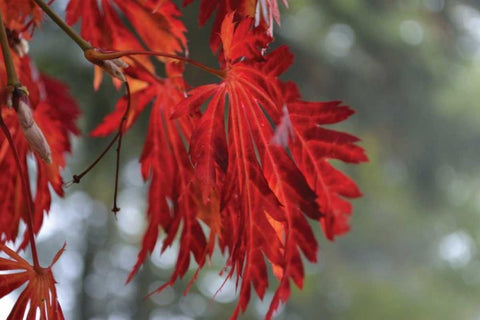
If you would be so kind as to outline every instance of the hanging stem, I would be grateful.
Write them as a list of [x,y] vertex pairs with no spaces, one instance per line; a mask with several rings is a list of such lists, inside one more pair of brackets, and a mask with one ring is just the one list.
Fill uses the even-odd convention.
[[125,82],[126,93],[127,97],[127,106],[125,111],[122,117],[120,122],[118,131],[114,137],[108,145],[96,160],[86,169],[81,173],[77,175],[73,175],[73,179],[64,185],[66,188],[75,183],[79,183],[84,176],[91,171],[112,147],[117,140],[118,142],[116,152],[116,164],[115,179],[114,204],[112,210],[116,214],[120,209],[117,205],[118,185],[119,175],[120,159],[120,155],[122,139],[124,129],[125,125],[131,105],[131,95],[130,88],[128,82]]
[[130,88],[128,82],[125,82],[125,85],[127,93],[127,107],[123,116],[120,123],[119,128],[117,135],[119,136],[118,141],[117,149],[116,150],[117,154],[116,161],[115,186],[114,197],[114,204],[112,210],[116,214],[121,209],[117,205],[118,183],[119,178],[120,156],[121,146],[124,128],[130,108],[131,104],[131,95]]
[[7,36],[4,23],[3,18],[1,11],[0,12],[0,42],[4,59],[4,62],[7,74],[7,78],[8,78],[7,82],[9,86],[19,86],[20,84],[17,77],[12,59]]
[[26,222],[27,226],[27,231],[30,239],[32,256],[33,260],[34,268],[38,270],[42,267],[40,267],[33,228],[33,203],[32,196],[30,190],[28,186],[28,181],[26,176],[23,171],[19,157],[12,137],[6,125],[0,111],[0,126],[8,142],[14,156],[17,169],[19,173],[22,184],[23,191],[27,198],[26,204],[27,206]]
[[89,61],[94,62],[100,60],[110,60],[133,55],[139,55],[156,56],[174,59],[180,61],[185,62],[192,65],[197,67],[207,72],[217,76],[223,79],[226,75],[225,71],[217,69],[212,68],[205,65],[194,60],[184,57],[172,54],[154,51],[131,50],[121,51],[102,51],[95,48],[91,48],[85,51],[85,56]]
[[61,18],[42,0],[32,0],[59,26],[73,41],[75,41],[80,48],[85,51],[92,46],[86,41],[78,34]]

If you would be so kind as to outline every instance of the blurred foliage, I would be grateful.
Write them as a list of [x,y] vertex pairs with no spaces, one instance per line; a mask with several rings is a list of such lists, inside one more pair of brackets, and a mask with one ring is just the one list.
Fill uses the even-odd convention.
[[[345,167],[360,185],[365,197],[356,201],[351,232],[333,243],[322,240],[318,264],[306,266],[308,275],[303,291],[294,288],[290,302],[278,313],[278,319],[420,319],[478,319],[480,315],[480,258],[477,252],[480,242],[480,147],[480,110],[478,106],[480,79],[480,5],[477,1],[445,0],[322,0],[291,0],[289,9],[282,8],[282,26],[276,30],[276,45],[288,43],[296,55],[295,64],[286,77],[297,82],[307,100],[343,100],[358,112],[354,118],[339,127],[360,136],[371,161],[358,167]],[[55,230],[61,234],[46,232],[43,241],[52,245],[51,253],[66,239],[71,257],[63,258],[67,276],[59,275],[59,290],[70,319],[227,319],[233,307],[231,288],[227,286],[214,298],[225,302],[215,302],[211,288],[222,283],[212,280],[222,266],[222,258],[216,254],[209,269],[203,271],[187,298],[182,295],[189,279],[148,300],[142,298],[169,276],[174,249],[159,258],[158,251],[132,283],[124,287],[123,282],[134,261],[143,226],[146,187],[140,183],[136,163],[146,132],[146,113],[126,136],[123,151],[122,209],[116,221],[107,208],[111,205],[114,170],[113,152],[80,186],[71,187],[66,200],[60,200],[51,214],[51,225],[62,221]],[[79,50],[49,22],[37,31],[32,47],[32,55],[42,71],[60,78],[70,86],[84,113],[81,123],[85,135],[79,139],[64,175],[66,179],[86,166],[109,141],[86,136],[113,107],[119,92],[106,80],[98,93],[92,90],[92,68],[83,59]],[[189,30],[189,51],[191,57],[211,65],[216,65],[206,43],[208,26],[203,29],[197,27],[198,2],[184,10],[184,20]],[[244,319],[260,318],[266,307],[254,298]],[[193,84],[205,82],[204,74],[187,67],[187,80]],[[79,269],[68,276],[68,268]],[[323,238],[319,226],[317,236]],[[63,220],[73,221],[70,227]],[[57,2],[60,11],[63,3]]]

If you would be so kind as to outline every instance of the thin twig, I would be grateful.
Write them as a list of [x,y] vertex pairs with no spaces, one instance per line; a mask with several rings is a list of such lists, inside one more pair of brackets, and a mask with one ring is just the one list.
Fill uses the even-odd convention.
[[96,48],[91,48],[86,50],[85,51],[85,56],[89,61],[94,62],[100,60],[110,60],[127,56],[138,55],[156,56],[161,57],[168,58],[184,62],[197,67],[207,72],[217,76],[223,79],[225,76],[225,70],[215,69],[207,66],[201,63],[191,59],[173,54],[171,54],[155,51],[130,50],[122,51],[103,51]]
[[123,116],[120,123],[119,128],[117,135],[119,135],[117,148],[116,150],[117,154],[116,163],[115,183],[114,200],[114,204],[112,210],[115,215],[121,209],[117,205],[118,183],[119,178],[120,156],[121,146],[123,134],[124,127],[127,119],[131,104],[131,95],[130,88],[128,82],[125,82],[125,86],[127,93],[127,97],[128,101],[127,103],[127,107]]
[[81,179],[93,169],[112,147],[117,140],[118,140],[116,151],[117,155],[116,156],[115,186],[114,193],[114,204],[112,210],[115,213],[121,210],[117,205],[118,185],[119,176],[120,158],[121,145],[125,123],[126,122],[131,105],[131,95],[130,88],[128,82],[125,82],[126,93],[127,99],[127,106],[125,111],[122,117],[120,122],[118,131],[111,141],[98,157],[92,163],[89,167],[79,174],[74,174],[72,180],[65,183],[63,187],[68,187],[76,183],[80,183]]

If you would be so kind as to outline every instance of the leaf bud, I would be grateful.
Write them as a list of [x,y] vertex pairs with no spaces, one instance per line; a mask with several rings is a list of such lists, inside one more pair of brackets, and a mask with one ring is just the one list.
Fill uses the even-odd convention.
[[107,60],[100,61],[98,65],[106,72],[112,76],[124,82],[126,81],[125,75],[121,69],[122,68],[128,67],[128,64],[123,61],[122,59],[118,58],[115,59]]
[[28,97],[22,89],[15,88],[13,92],[13,97],[12,102],[14,110],[15,109],[20,126],[26,140],[33,151],[35,152],[49,165],[52,161],[50,147],[43,133],[34,120]]

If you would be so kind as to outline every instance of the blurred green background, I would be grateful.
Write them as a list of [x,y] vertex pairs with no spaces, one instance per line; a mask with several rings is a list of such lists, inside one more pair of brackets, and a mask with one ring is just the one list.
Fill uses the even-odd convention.
[[[480,75],[480,2],[471,0],[356,0],[291,0],[289,9],[282,7],[281,27],[276,29],[276,45],[287,43],[296,55],[295,63],[285,77],[296,81],[307,100],[343,100],[358,112],[352,119],[336,127],[360,137],[370,159],[369,163],[355,167],[337,164],[358,182],[365,197],[356,200],[351,232],[332,243],[324,240],[319,228],[315,226],[321,247],[318,265],[306,264],[308,274],[303,291],[293,288],[291,299],[277,314],[277,319],[320,319],[325,320],[360,319],[480,319],[480,257],[476,249],[480,244]],[[40,251],[46,263],[66,239],[68,248],[55,269],[61,302],[68,319],[153,319],[227,319],[235,305],[234,286],[229,281],[214,299],[213,294],[223,281],[217,274],[224,262],[218,254],[204,270],[188,296],[182,296],[188,279],[147,300],[142,297],[164,282],[171,274],[176,252],[175,246],[160,257],[157,251],[132,282],[125,287],[124,281],[135,260],[145,222],[145,186],[139,175],[138,157],[146,134],[147,111],[126,137],[123,150],[120,201],[122,210],[116,220],[109,211],[113,199],[114,153],[110,154],[81,184],[70,188],[65,198],[56,200],[40,236]],[[84,135],[75,140],[75,148],[64,174],[65,179],[83,169],[109,141],[91,138],[87,135],[113,107],[119,94],[106,80],[98,93],[92,90],[92,68],[84,60],[80,51],[49,21],[37,32],[31,47],[32,55],[40,70],[61,79],[70,86],[83,111],[80,123]],[[205,42],[210,27],[197,28],[198,2],[184,9],[184,21],[188,29],[190,57],[213,66],[217,65]],[[269,291],[265,303],[253,298],[243,319],[261,319],[273,291]],[[191,85],[205,82],[204,75],[189,67],[186,76]],[[54,3],[60,12],[65,8],[65,0]]]

